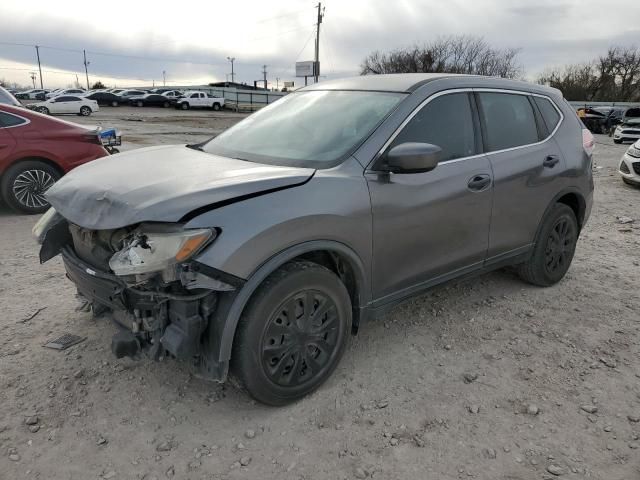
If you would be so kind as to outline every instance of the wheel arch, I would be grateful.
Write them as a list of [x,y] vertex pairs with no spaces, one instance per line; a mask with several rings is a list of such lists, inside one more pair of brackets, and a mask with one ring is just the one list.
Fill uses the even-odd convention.
[[561,203],[570,207],[576,216],[579,230],[581,230],[584,223],[584,219],[586,210],[586,201],[580,192],[577,190],[571,190],[560,194],[556,199],[554,203]]
[[2,172],[0,172],[0,178],[10,169],[21,163],[29,161],[39,161],[48,165],[55,169],[62,177],[65,173],[65,170],[61,167],[59,163],[47,157],[36,155],[31,155],[18,158],[10,162]]
[[216,361],[222,364],[228,364],[230,359],[237,326],[240,318],[248,302],[256,290],[268,276],[283,265],[293,260],[300,259],[305,259],[324,266],[337,274],[346,286],[352,301],[353,325],[355,331],[359,323],[361,309],[369,303],[370,298],[370,287],[364,264],[357,254],[348,246],[339,242],[327,240],[320,240],[306,242],[290,247],[273,256],[254,271],[234,297],[229,306],[225,308],[218,320],[222,322],[219,340],[219,352]]
[[580,232],[584,224],[586,211],[587,207],[585,197],[579,189],[575,187],[568,187],[555,195],[546,208],[540,220],[536,233],[535,242],[537,242],[545,220],[548,216],[554,206],[559,203],[569,206],[573,211],[576,216],[578,224],[578,232]]

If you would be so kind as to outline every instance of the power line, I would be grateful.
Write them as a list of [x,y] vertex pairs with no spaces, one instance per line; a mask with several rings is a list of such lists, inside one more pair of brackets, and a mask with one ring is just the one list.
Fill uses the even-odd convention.
[[315,30],[312,30],[310,33],[309,37],[307,39],[302,48],[296,57],[294,63],[297,62],[303,52],[307,46],[309,42],[313,36],[315,32]]
[[296,11],[281,15],[266,18],[259,20],[258,20],[254,23],[263,23],[284,18],[295,16],[300,16],[303,12],[306,13],[308,12],[308,8],[304,8],[306,9],[301,9]]

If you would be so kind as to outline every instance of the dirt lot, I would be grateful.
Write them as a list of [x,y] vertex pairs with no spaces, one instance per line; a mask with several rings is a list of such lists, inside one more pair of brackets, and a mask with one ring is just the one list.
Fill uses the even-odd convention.
[[[613,145],[609,138],[598,137],[595,207],[567,278],[554,288],[542,289],[526,285],[506,270],[442,287],[399,307],[378,321],[362,328],[333,377],[312,396],[286,408],[264,408],[231,386],[220,386],[193,378],[178,363],[116,360],[110,352],[110,339],[115,329],[107,319],[92,319],[89,313],[78,311],[72,284],[65,279],[59,258],[40,267],[30,229],[37,219],[0,210],[0,443],[0,479],[236,479],[245,478],[276,479],[509,479],[580,478],[615,480],[640,478],[640,208],[640,190],[625,186],[615,173],[616,163],[626,147]],[[106,109],[83,122],[121,127],[130,148],[152,144],[198,141],[220,131],[240,117],[233,113],[179,112],[169,120],[161,110]],[[46,341],[66,331],[87,337],[86,341],[64,352],[41,348]],[[616,216],[635,217],[635,223],[621,224]]]

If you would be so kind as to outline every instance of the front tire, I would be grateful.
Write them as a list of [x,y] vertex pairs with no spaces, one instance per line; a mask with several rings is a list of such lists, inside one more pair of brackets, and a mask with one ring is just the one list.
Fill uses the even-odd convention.
[[39,107],[37,111],[45,115],[49,115],[50,113],[49,109],[45,107]]
[[116,101],[112,101],[111,104],[112,107],[116,107],[120,104]]
[[294,261],[285,265],[270,275],[256,291],[243,312],[235,338],[231,366],[233,372],[252,397],[263,403],[276,406],[288,404],[305,396],[320,386],[333,372],[344,352],[351,329],[352,319],[351,302],[347,289],[338,277],[325,267],[306,261]]
[[185,102],[180,104],[180,108],[183,110],[188,110],[190,107],[189,103]]
[[47,190],[61,177],[60,173],[53,167],[41,161],[36,160],[20,161],[8,169],[3,175],[0,184],[0,191],[4,200],[8,206],[19,213],[36,214],[45,212],[50,206],[44,195]]
[[544,221],[543,225],[535,244],[532,255],[528,261],[519,266],[518,271],[521,278],[527,282],[535,285],[545,287],[553,285],[560,281],[565,275],[569,268],[575,252],[578,236],[578,225],[576,217],[572,209],[565,204],[557,203]]
[[616,144],[620,144],[622,143],[622,139],[615,139],[612,141]]
[[87,116],[91,115],[92,111],[90,107],[86,106],[81,106],[79,114],[82,116]]

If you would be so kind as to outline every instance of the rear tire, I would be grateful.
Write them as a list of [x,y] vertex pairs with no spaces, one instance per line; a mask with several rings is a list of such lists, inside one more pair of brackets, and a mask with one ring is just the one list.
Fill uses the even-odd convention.
[[565,204],[557,203],[545,219],[529,260],[518,267],[519,276],[528,283],[545,287],[553,285],[561,280],[568,270],[574,255],[578,236],[578,226],[576,217],[572,209]]
[[144,102],[140,101],[137,101],[136,105],[139,107],[143,107],[144,106]]
[[61,177],[60,172],[49,164],[36,160],[30,160],[17,163],[7,169],[0,180],[0,191],[6,204],[18,213],[37,214],[45,212],[50,206],[43,194]]
[[307,261],[293,261],[283,266],[270,275],[255,292],[244,310],[237,329],[232,356],[231,370],[252,397],[263,403],[276,406],[288,404],[305,396],[320,386],[333,372],[344,352],[351,331],[352,315],[350,298],[345,286],[335,274],[323,266]]
[[116,107],[120,104],[116,101],[112,101],[111,104],[112,107]]
[[214,103],[212,107],[214,111],[219,111],[220,109],[221,108],[219,103]]
[[169,108],[170,106],[170,102],[166,102],[166,100],[163,104],[164,109],[165,108]]

